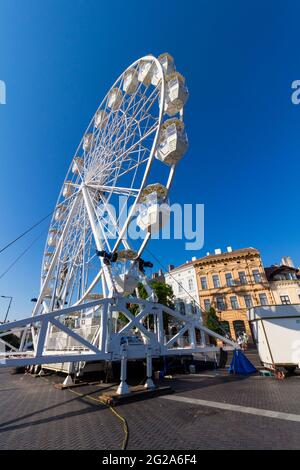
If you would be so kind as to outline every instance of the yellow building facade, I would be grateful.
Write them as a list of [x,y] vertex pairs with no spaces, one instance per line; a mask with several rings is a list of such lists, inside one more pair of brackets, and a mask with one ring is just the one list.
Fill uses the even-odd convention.
[[254,248],[247,248],[233,251],[229,247],[227,252],[221,253],[220,250],[216,250],[215,254],[209,254],[201,259],[197,259],[194,264],[195,269],[201,309],[204,313],[208,311],[210,307],[214,307],[224,329],[233,339],[236,339],[240,332],[246,331],[251,340],[251,333],[247,318],[247,312],[249,308],[261,305],[271,305],[275,304],[273,295],[266,277],[261,257],[259,251]]

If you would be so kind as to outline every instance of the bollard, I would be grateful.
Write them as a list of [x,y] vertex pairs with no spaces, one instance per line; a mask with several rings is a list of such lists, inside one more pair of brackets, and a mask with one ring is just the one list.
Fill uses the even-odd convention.
[[119,386],[117,390],[117,394],[120,395],[128,394],[129,393],[129,389],[126,381],[127,379],[127,355],[126,346],[124,345],[122,346],[121,355],[121,365],[120,382]]
[[149,389],[154,389],[155,387],[155,386],[152,379],[152,358],[151,349],[149,346],[147,349],[146,361],[147,373],[147,378],[144,388]]

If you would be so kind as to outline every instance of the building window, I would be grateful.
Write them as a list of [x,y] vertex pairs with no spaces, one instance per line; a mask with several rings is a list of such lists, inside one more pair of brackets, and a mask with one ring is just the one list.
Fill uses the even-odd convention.
[[230,297],[231,307],[233,309],[238,309],[239,307],[238,300],[236,296],[232,296]]
[[212,276],[213,284],[214,288],[220,288],[220,284],[219,277],[218,275],[214,275]]
[[195,315],[198,314],[199,310],[197,306],[195,301],[193,301],[190,303],[191,309],[191,313]]
[[244,271],[242,271],[238,273],[239,277],[240,284],[243,285],[247,284],[247,280],[246,275]]
[[207,280],[205,276],[201,277],[200,278],[201,286],[202,290],[203,290],[207,289]]
[[261,275],[258,269],[254,269],[256,270],[252,270],[254,282],[257,283],[261,283]]
[[217,310],[221,311],[226,310],[226,305],[223,297],[221,296],[217,296],[216,301],[217,306]]
[[194,279],[190,278],[188,280],[188,286],[189,290],[193,290],[194,289],[194,285],[193,280]]
[[269,304],[268,303],[267,297],[265,293],[260,293],[262,294],[259,294],[260,305],[264,306]]
[[233,286],[233,280],[232,275],[231,273],[227,273],[225,274],[226,284],[228,287]]
[[197,315],[197,307],[194,301],[193,301],[189,304],[191,313],[195,315],[196,313]]
[[253,306],[252,298],[251,295],[245,295],[244,298],[246,308],[252,308]]
[[281,303],[285,305],[290,305],[291,303],[290,299],[288,295],[282,295],[281,297],[280,295]]
[[185,315],[186,313],[185,304],[182,300],[176,299],[175,303],[176,307],[176,308],[179,312],[180,314]]
[[210,299],[204,299],[204,308],[207,313],[210,309],[211,305]]
[[182,282],[179,282],[178,285],[178,292],[181,293],[183,292],[183,287]]
[[236,337],[237,338],[246,331],[245,325],[244,321],[240,320],[236,320],[232,322],[234,323],[233,324]]

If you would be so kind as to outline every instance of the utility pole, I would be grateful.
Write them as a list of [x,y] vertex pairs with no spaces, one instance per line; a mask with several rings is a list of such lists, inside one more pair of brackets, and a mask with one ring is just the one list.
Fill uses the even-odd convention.
[[5,323],[6,323],[8,316],[12,301],[13,297],[11,296],[7,296],[1,295],[0,297],[3,298],[10,299],[7,310],[5,315],[4,322]]

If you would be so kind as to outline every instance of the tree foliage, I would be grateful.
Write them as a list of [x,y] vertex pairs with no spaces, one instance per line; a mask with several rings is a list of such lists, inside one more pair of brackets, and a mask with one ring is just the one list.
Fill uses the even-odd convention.
[[[173,292],[172,287],[165,283],[154,279],[150,281],[150,285],[157,296],[158,300],[158,304],[159,303],[166,306],[170,308],[174,308],[174,296]],[[138,287],[139,292],[139,296],[144,299],[147,299],[148,296],[145,287],[140,283]]]
[[220,334],[220,335],[224,334],[224,332],[222,326],[214,308],[212,306],[206,314],[206,318],[204,324],[205,326],[216,333]]

